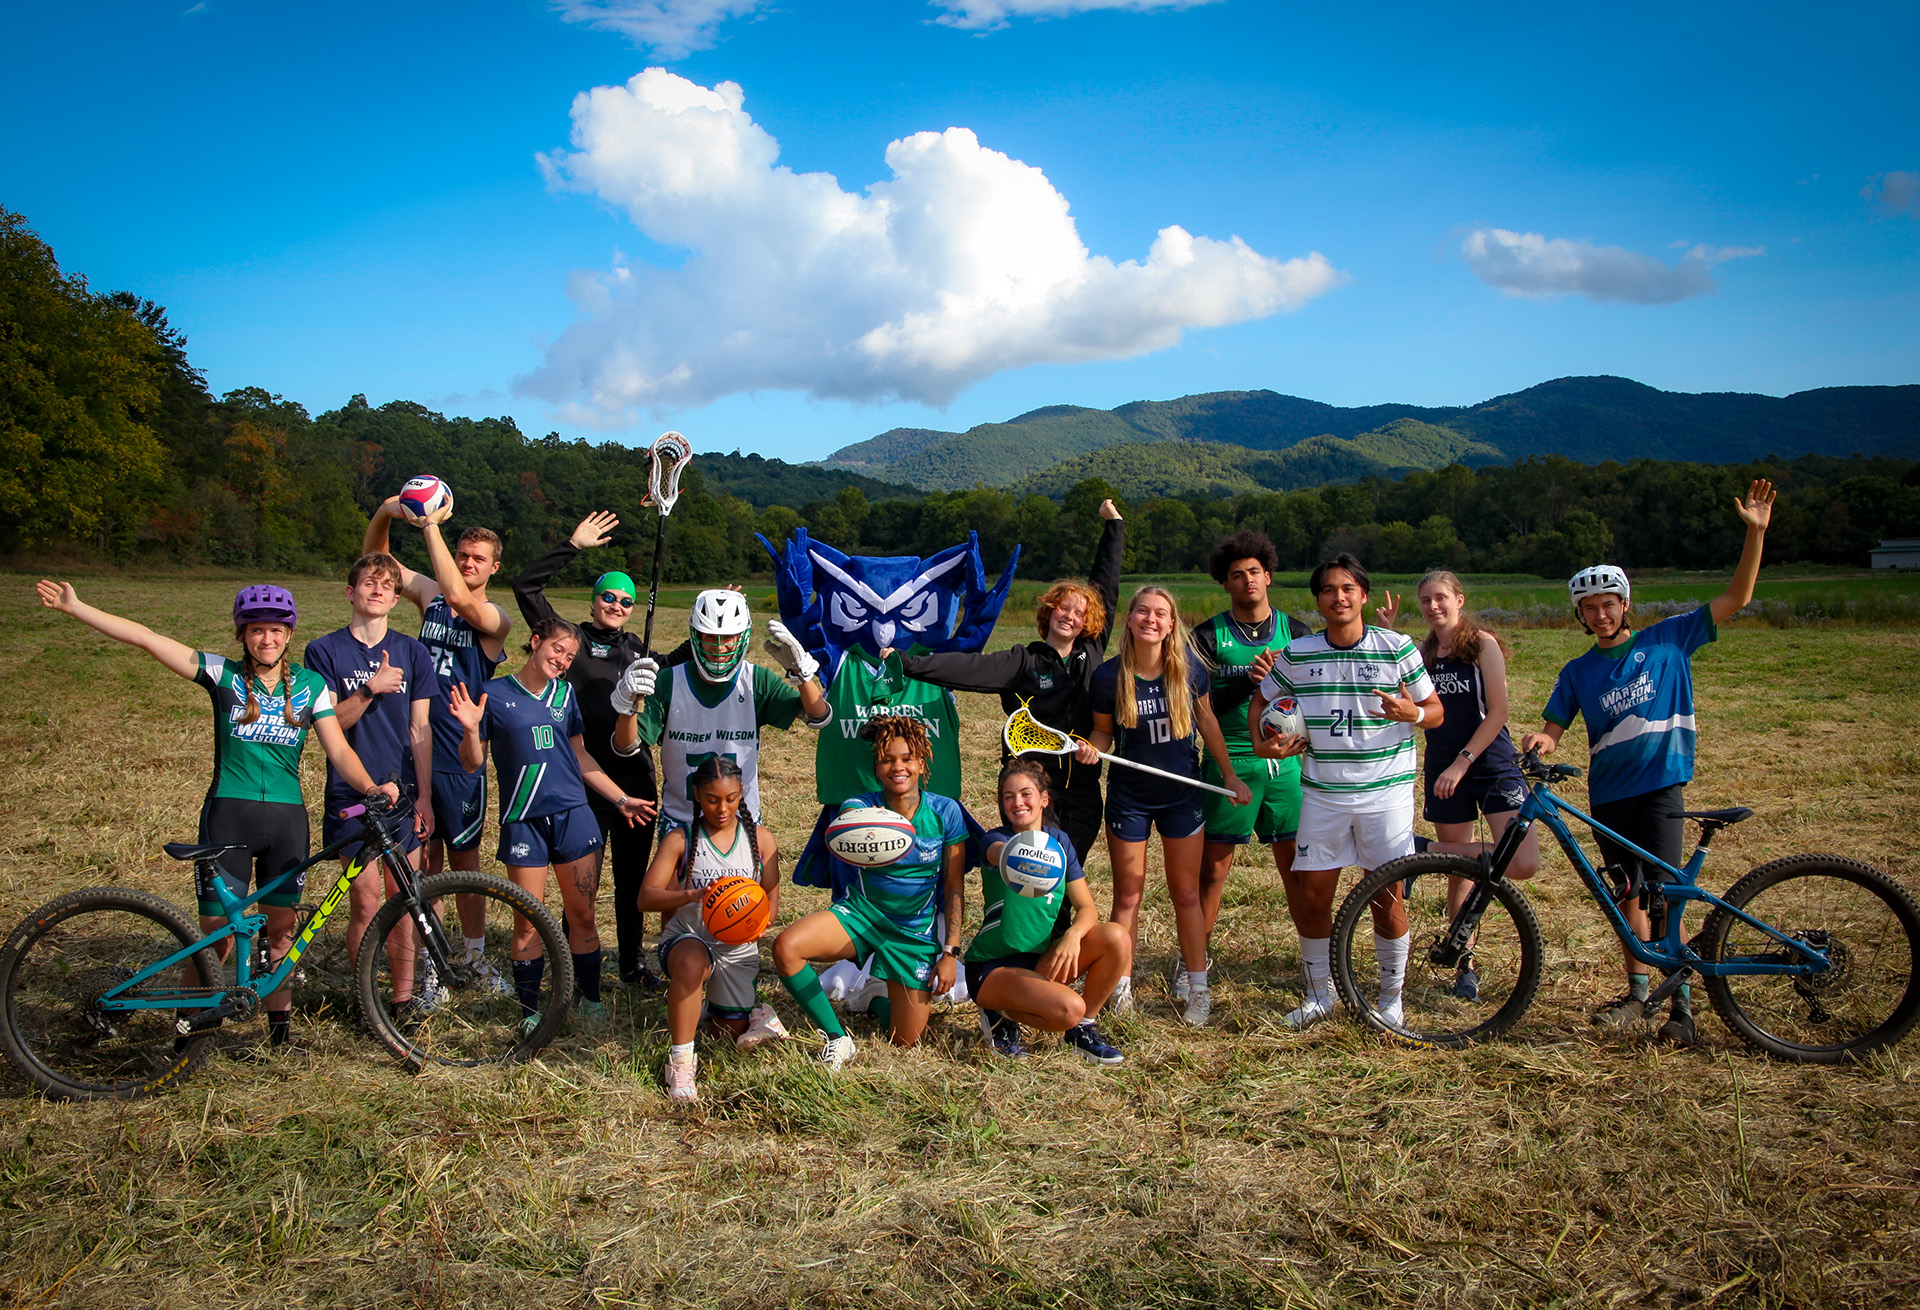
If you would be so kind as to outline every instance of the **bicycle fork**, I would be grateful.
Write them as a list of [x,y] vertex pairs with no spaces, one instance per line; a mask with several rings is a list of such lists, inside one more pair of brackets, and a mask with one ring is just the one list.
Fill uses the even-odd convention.
[[1478,859],[1482,876],[1475,879],[1446,933],[1427,948],[1428,961],[1441,969],[1457,969],[1471,959],[1473,940],[1485,911],[1494,898],[1493,885],[1504,878],[1504,873],[1532,825],[1534,819],[1523,809],[1510,821],[1490,852],[1483,850]]

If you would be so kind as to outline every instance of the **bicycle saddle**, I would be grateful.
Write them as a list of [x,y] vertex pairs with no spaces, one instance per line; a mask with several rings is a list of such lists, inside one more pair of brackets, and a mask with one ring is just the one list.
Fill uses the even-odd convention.
[[248,849],[247,844],[220,844],[198,845],[174,842],[164,844],[163,851],[172,858],[182,861],[193,861],[217,857],[230,851]]
[[1721,809],[1704,811],[1684,812],[1681,817],[1700,821],[1704,824],[1716,826],[1729,826],[1743,821],[1753,816],[1754,812],[1750,807],[1732,807]]

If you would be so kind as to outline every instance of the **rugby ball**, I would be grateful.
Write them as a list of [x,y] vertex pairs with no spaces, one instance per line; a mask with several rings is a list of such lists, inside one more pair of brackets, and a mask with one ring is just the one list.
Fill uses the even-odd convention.
[[452,493],[446,483],[431,475],[420,475],[408,480],[399,494],[398,501],[401,511],[409,522],[419,522],[451,503]]
[[862,807],[842,812],[829,823],[825,838],[826,846],[836,857],[850,864],[865,867],[879,867],[895,862],[915,845],[916,835],[912,822],[887,807]]
[[756,941],[766,929],[770,918],[771,906],[764,890],[758,882],[748,878],[735,876],[717,880],[708,889],[701,903],[702,920],[710,934],[719,942],[735,945]]
[[1047,896],[1060,885],[1066,865],[1065,854],[1057,840],[1043,830],[1016,833],[1003,845],[1000,862],[1001,873],[1009,889],[1020,895],[1034,897]]
[[1279,698],[1268,705],[1261,715],[1260,724],[1263,737],[1269,741],[1284,736],[1307,736],[1307,729],[1304,717],[1295,698],[1288,696]]

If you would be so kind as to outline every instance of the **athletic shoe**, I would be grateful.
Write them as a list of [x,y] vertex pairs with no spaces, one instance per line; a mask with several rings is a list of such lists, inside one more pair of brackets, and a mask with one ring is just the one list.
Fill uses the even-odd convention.
[[543,1016],[536,1013],[524,1015],[519,1026],[521,1034],[523,1040],[531,1037],[540,1025]]
[[886,997],[888,993],[886,980],[876,977],[870,977],[864,985],[846,997],[843,1008],[849,1013],[867,1013],[875,999]]
[[1134,1008],[1134,999],[1132,993],[1132,980],[1130,976],[1123,976],[1117,983],[1114,990],[1105,1007],[1106,1011],[1116,1015],[1131,1014]]
[[664,981],[643,962],[638,968],[630,972],[622,973],[619,977],[618,984],[621,988],[635,990],[648,995],[660,992],[665,986]]
[[689,1052],[683,1057],[670,1054],[665,1064],[664,1081],[669,1099],[679,1101],[691,1101],[699,1099],[695,1082],[698,1059],[695,1053]]
[[1396,1027],[1404,1025],[1403,998],[1396,994],[1390,999],[1383,996],[1378,999],[1375,1008],[1383,1020]]
[[816,1057],[829,1071],[837,1072],[855,1057],[856,1047],[850,1035],[844,1035],[827,1037]]
[[1616,998],[1592,1013],[1589,1020],[1593,1026],[1623,1028],[1640,1022],[1647,1018],[1647,1004],[1629,993]]
[[1191,989],[1181,1016],[1183,1022],[1190,1027],[1198,1027],[1206,1025],[1211,1015],[1211,997],[1210,988]]
[[1479,981],[1476,972],[1470,964],[1460,968],[1455,981],[1450,990],[1450,996],[1465,1001],[1471,1002],[1479,1000]]
[[575,1024],[593,1030],[604,1028],[610,1020],[607,1004],[603,1001],[591,1001],[577,994],[572,1009]]
[[1029,1054],[1023,1040],[1020,1024],[1002,1013],[982,1007],[977,1010],[980,1026],[992,1051],[1005,1058],[1019,1058]]
[[752,1050],[769,1042],[790,1036],[775,1011],[769,1005],[759,1005],[750,1012],[748,1027],[736,1039],[736,1048],[743,1050]]
[[1296,1030],[1302,1030],[1330,1017],[1333,1013],[1331,1003],[1309,996],[1302,1005],[1285,1015],[1281,1021],[1284,1027]]
[[[1183,1002],[1187,1000],[1191,989],[1190,976],[1183,961],[1176,961],[1171,990],[1172,998],[1176,1001]],[[1206,967],[1210,971],[1214,964],[1209,956]]]
[[440,1005],[446,998],[447,993],[429,956],[423,953],[418,956],[420,971],[416,982],[413,1003],[420,1012],[430,1011]]
[[468,949],[465,960],[469,975],[470,985],[485,992],[507,996],[513,995],[515,990],[511,981],[502,976],[486,956],[484,949]]
[[417,1035],[423,1024],[427,1007],[422,1005],[418,998],[393,1002],[392,1011],[394,1024],[401,1035],[410,1039]]
[[1105,1038],[1091,1022],[1084,1022],[1068,1030],[1063,1035],[1064,1043],[1077,1051],[1089,1061],[1104,1065],[1117,1065],[1124,1062],[1125,1056]]
[[1683,1048],[1695,1046],[1699,1042],[1690,999],[1683,991],[1673,997],[1668,1020],[1658,1029],[1657,1036],[1660,1041]]

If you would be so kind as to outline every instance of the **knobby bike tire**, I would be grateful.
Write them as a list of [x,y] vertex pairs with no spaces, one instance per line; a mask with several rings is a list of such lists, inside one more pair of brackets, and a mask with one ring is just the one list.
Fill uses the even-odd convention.
[[[475,872],[452,871],[419,879],[420,896],[429,903],[443,902],[435,917],[444,923],[452,974],[424,987],[418,975],[424,956],[406,897],[394,896],[376,913],[361,941],[356,970],[356,993],[369,1030],[396,1057],[414,1068],[428,1064],[461,1067],[522,1061],[534,1055],[555,1035],[572,1006],[573,960],[559,925],[539,898],[502,878]],[[515,987],[509,948],[517,917],[530,921],[545,961],[538,1006],[530,1026]],[[485,912],[484,945],[477,959],[467,958],[456,895],[480,895]]]
[[[1456,1048],[1498,1037],[1514,1026],[1534,1000],[1541,981],[1544,941],[1536,916],[1523,892],[1509,880],[1497,882],[1474,939],[1471,958],[1478,982],[1470,997],[1456,966],[1437,964],[1428,954],[1446,937],[1450,923],[1446,896],[1450,877],[1475,878],[1479,873],[1479,862],[1457,854],[1427,852],[1391,861],[1364,877],[1341,903],[1334,923],[1331,956],[1334,985],[1350,1012],[1373,1028],[1408,1046]],[[1406,902],[1410,941],[1402,996],[1403,1020],[1391,1022],[1378,1008],[1379,975],[1370,905],[1376,896],[1412,879]]]
[[[209,1028],[176,1044],[175,1009],[106,1012],[95,1004],[99,993],[202,938],[196,919],[176,906],[142,890],[106,887],[71,892],[33,911],[12,931],[0,953],[0,994],[4,994],[4,1024],[0,1024],[0,1044],[15,1070],[50,1097],[75,1100],[130,1099],[152,1095],[178,1085],[207,1058],[214,1034]],[[190,957],[207,989],[222,987],[220,963],[212,947]],[[176,975],[155,982],[170,992],[181,984]]]
[[[1793,1062],[1842,1063],[1891,1046],[1911,1030],[1920,1016],[1920,907],[1907,889],[1874,866],[1841,856],[1810,854],[1782,858],[1753,869],[1724,894],[1723,899],[1789,938],[1823,949],[1833,963],[1829,970],[1805,977],[1749,974],[1705,978],[1706,989],[1723,1021],[1743,1040],[1770,1055]],[[1706,961],[1789,963],[1798,956],[1717,906],[1708,914],[1695,947]]]

